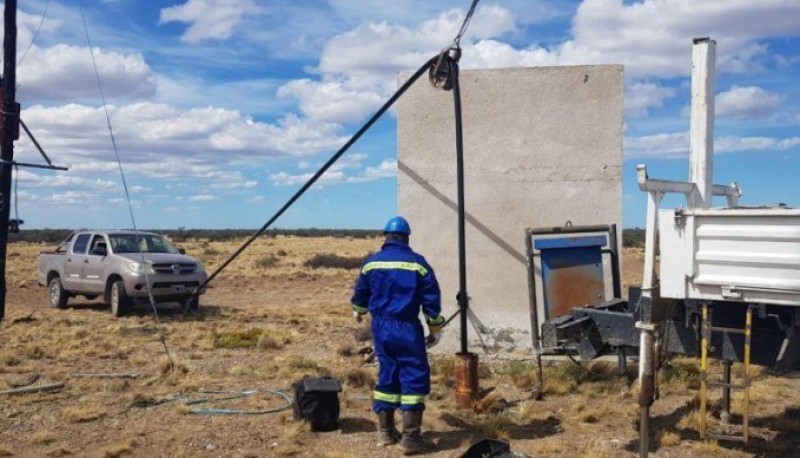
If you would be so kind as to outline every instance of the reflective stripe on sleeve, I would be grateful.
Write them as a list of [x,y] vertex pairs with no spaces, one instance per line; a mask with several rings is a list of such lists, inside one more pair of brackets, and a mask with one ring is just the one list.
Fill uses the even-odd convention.
[[424,266],[418,263],[410,262],[380,262],[376,261],[367,263],[362,269],[362,273],[366,273],[370,271],[379,269],[384,270],[400,270],[415,271],[423,276],[427,275],[428,271]]
[[364,314],[368,313],[368,309],[355,304],[351,304],[353,310],[358,313],[360,314]]
[[445,321],[443,316],[440,315],[436,317],[432,318],[426,315],[425,316],[426,320],[429,325],[438,326],[440,326]]
[[424,404],[426,395],[401,395],[401,404],[405,405],[409,405]]
[[373,399],[379,401],[387,402],[388,403],[399,404],[401,401],[401,395],[397,394],[391,394],[382,392],[375,390],[373,393]]

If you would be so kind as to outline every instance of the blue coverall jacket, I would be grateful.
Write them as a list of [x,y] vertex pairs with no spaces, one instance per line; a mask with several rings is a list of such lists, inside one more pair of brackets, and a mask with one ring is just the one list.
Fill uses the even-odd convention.
[[440,289],[433,270],[424,258],[403,242],[390,240],[383,245],[381,251],[367,258],[356,283],[351,301],[354,311],[363,314],[369,312],[372,316],[372,329],[375,351],[379,364],[379,379],[373,395],[373,408],[376,412],[395,409],[399,406],[402,410],[423,410],[425,397],[430,391],[430,373],[422,325],[419,319],[420,308],[430,326],[442,325]]

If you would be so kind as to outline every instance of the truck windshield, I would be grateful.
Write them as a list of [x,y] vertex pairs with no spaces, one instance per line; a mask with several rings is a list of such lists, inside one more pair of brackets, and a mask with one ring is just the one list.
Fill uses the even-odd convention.
[[136,234],[108,234],[113,252],[118,253],[137,253],[140,251],[144,253],[167,253],[178,254],[179,252],[167,239],[160,235],[148,234],[138,234],[139,243],[137,248],[137,238]]

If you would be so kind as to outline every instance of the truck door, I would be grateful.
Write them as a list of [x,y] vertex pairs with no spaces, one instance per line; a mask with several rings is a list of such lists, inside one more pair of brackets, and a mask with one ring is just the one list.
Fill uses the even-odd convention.
[[84,265],[89,262],[87,252],[91,234],[79,234],[75,240],[66,256],[66,262],[64,272],[65,277],[63,280],[64,288],[70,291],[84,291],[85,280],[83,276]]
[[108,252],[108,243],[104,235],[100,234],[95,234],[92,238],[87,255],[83,270],[84,286],[87,292],[103,293],[104,289],[104,282],[106,266],[108,262],[107,254]]

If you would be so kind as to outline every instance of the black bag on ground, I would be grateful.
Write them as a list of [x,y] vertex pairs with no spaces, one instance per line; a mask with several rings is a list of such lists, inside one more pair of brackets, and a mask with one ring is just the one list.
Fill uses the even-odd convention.
[[330,377],[322,378],[305,378],[293,384],[294,398],[294,417],[295,421],[306,420],[310,423],[312,431],[319,432],[332,431],[338,429],[338,420],[340,412],[338,393],[342,391],[340,381]]

